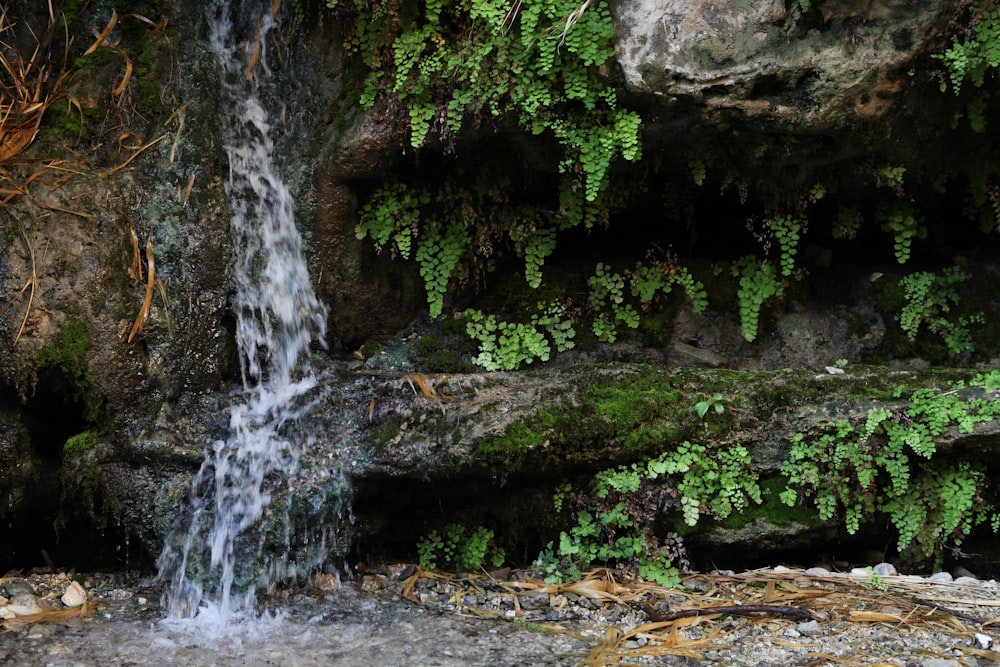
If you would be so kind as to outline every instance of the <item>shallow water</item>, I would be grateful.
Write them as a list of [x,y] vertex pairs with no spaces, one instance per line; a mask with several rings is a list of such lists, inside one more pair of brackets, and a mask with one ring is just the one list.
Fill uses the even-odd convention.
[[135,590],[127,600],[102,599],[90,605],[86,613],[60,622],[40,623],[0,631],[0,665],[74,667],[144,665],[229,666],[277,665],[303,667],[326,665],[376,666],[395,665],[577,665],[587,654],[588,642],[568,635],[541,633],[503,621],[443,614],[394,597],[363,593],[344,585],[336,594],[296,594],[284,602],[277,613],[264,612],[254,620],[229,619],[224,625],[206,608],[194,619],[166,620],[155,590]]

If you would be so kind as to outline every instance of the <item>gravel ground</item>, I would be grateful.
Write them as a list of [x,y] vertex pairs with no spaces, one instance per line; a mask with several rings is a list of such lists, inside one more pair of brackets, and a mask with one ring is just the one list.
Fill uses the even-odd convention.
[[148,582],[113,574],[78,577],[88,600],[81,606],[68,606],[59,600],[73,582],[63,573],[0,577],[0,664],[63,667],[146,665],[290,666],[477,665],[890,665],[932,667],[1000,664],[1000,652],[993,650],[994,621],[1000,625],[1000,584],[939,574],[932,578],[894,575],[891,568],[839,573],[778,568],[742,573],[691,574],[680,589],[616,582],[608,571],[596,571],[583,581],[565,585],[544,584],[523,572],[500,571],[488,576],[463,577],[423,572],[410,564],[377,566],[346,583],[324,574],[305,587],[277,592],[261,601],[260,616],[222,624],[207,610],[195,620],[164,620],[159,591]]

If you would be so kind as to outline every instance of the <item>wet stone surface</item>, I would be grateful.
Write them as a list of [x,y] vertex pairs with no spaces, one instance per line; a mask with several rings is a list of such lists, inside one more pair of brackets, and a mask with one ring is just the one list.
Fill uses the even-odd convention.
[[[741,573],[689,574],[682,589],[666,589],[642,583],[617,582],[606,572],[594,572],[582,581],[563,585],[546,584],[527,572],[507,571],[466,577],[423,572],[411,564],[380,565],[344,581],[331,574],[317,576],[307,585],[274,592],[261,600],[262,612],[254,619],[232,619],[225,625],[206,607],[197,619],[165,620],[159,591],[149,579],[111,575],[76,576],[86,592],[87,604],[69,609],[55,597],[70,580],[66,574],[2,577],[2,590],[35,597],[41,610],[4,619],[0,634],[0,664],[63,667],[119,666],[152,664],[205,666],[420,665],[804,665],[869,664],[925,667],[998,664],[1000,653],[994,650],[990,619],[1000,597],[1000,586],[992,581],[851,573],[777,568]],[[766,607],[769,611],[670,617],[670,613],[729,605]]]

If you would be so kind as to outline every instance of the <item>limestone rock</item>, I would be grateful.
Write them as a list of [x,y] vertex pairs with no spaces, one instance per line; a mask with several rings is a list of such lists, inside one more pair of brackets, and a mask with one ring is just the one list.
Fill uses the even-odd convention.
[[801,16],[788,15],[781,0],[718,3],[711,0],[634,0],[617,5],[613,10],[618,36],[616,52],[629,91],[672,102],[691,101],[712,111],[735,110],[747,116],[791,126],[815,128],[880,116],[892,108],[896,97],[906,86],[905,70],[916,57],[939,48],[943,13],[950,11],[950,4],[940,0],[918,3],[901,0],[874,3],[857,0],[817,3]]

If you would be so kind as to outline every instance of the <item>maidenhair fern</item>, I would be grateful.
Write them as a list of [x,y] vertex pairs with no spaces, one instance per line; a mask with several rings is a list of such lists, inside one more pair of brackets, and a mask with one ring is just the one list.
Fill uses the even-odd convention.
[[467,323],[467,334],[479,344],[479,352],[473,362],[489,371],[501,371],[514,370],[526,364],[530,364],[536,360],[548,361],[553,345],[558,353],[574,348],[575,331],[570,321],[565,318],[564,308],[558,303],[539,303],[529,323],[501,321],[476,309],[468,309],[462,314]]
[[1000,67],[1000,8],[993,3],[977,3],[983,8],[969,32],[963,37],[954,39],[950,48],[943,54],[938,56],[944,63],[948,71],[950,81],[956,93],[960,92],[964,83],[971,82],[977,89],[982,87],[988,74]]
[[[796,435],[782,471],[789,485],[781,495],[782,501],[793,506],[802,495],[811,496],[822,520],[828,520],[842,509],[847,532],[854,533],[877,511],[886,513],[898,533],[898,549],[924,558],[939,557],[944,541],[961,542],[973,528],[996,514],[983,499],[986,480],[981,463],[937,456],[936,438],[952,427],[963,433],[970,433],[976,424],[1000,419],[1000,400],[988,397],[960,397],[961,383],[949,392],[923,388],[911,394],[907,408],[899,410],[880,408],[870,410],[864,422],[855,425],[844,419],[831,423],[826,433],[816,436]],[[973,381],[985,387],[989,381],[981,376]]]
[[762,262],[752,257],[746,257],[734,264],[733,273],[740,278],[738,294],[741,326],[744,337],[748,342],[753,342],[757,338],[761,308],[770,298],[779,298],[783,296],[785,283],[778,275],[772,263]]

